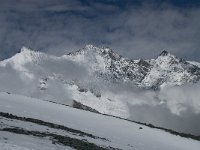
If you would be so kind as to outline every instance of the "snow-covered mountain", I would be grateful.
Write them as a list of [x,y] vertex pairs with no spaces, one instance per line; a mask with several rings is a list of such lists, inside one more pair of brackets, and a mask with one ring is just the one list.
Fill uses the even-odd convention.
[[[137,60],[122,57],[109,48],[100,48],[90,45],[88,45],[80,50],[59,57],[49,55],[23,47],[17,54],[10,58],[0,62],[0,91],[18,94],[58,103],[68,105],[87,110],[126,118],[130,118],[131,114],[131,107],[139,105],[149,105],[161,107],[170,106],[169,110],[173,109],[172,112],[186,110],[185,104],[173,102],[173,107],[171,107],[171,102],[160,96],[156,92],[163,88],[183,85],[189,83],[195,83],[199,81],[200,77],[200,65],[196,62],[186,61],[175,56],[164,50],[156,59],[146,60],[141,59]],[[150,93],[155,90],[155,93]],[[146,92],[140,92],[144,90]]]
[[144,78],[150,70],[151,66],[150,64],[143,60],[142,59],[138,60],[134,60],[126,58],[124,58],[121,56],[115,53],[111,49],[107,48],[98,48],[91,45],[87,45],[86,47],[74,53],[70,53],[64,57],[69,58],[74,61],[85,64],[89,69],[90,72],[95,73],[100,78],[104,78],[105,80],[118,82],[121,81],[125,82],[129,81],[133,81],[133,83],[139,84]]
[[[87,45],[86,47],[73,53],[66,54],[60,57],[52,56],[23,47],[19,53],[14,56],[10,58],[0,62],[0,66],[4,66],[9,65],[13,67],[16,71],[20,71],[24,73],[28,76],[36,73],[31,71],[31,67],[36,69],[42,68],[46,70],[45,74],[54,75],[52,74],[62,75],[65,79],[65,75],[62,71],[65,67],[65,63],[74,63],[86,67],[83,69],[87,69],[87,73],[90,77],[94,77],[109,81],[110,82],[119,82],[121,81],[126,82],[130,82],[140,87],[149,88],[159,88],[163,86],[170,85],[181,85],[188,82],[197,82],[200,78],[200,68],[197,62],[186,61],[171,54],[164,50],[156,59],[146,60],[141,59],[137,60],[128,59],[121,56],[117,54],[112,50],[108,48],[99,48],[92,45]],[[77,76],[73,80],[79,80]],[[57,66],[58,64],[61,69],[59,70]],[[54,67],[57,67],[57,71]],[[69,73],[72,70],[68,70]]]
[[163,51],[157,58],[150,61],[150,62],[153,66],[150,71],[149,71],[145,77],[142,82],[143,86],[157,88],[165,86],[182,85],[188,82],[197,82],[200,78],[200,70],[199,66],[194,63],[191,63],[184,60],[185,59],[178,58],[175,56],[171,54],[166,51]]
[[115,53],[109,48],[98,48],[91,45],[87,45],[86,47],[74,53],[70,53],[69,55],[66,55],[66,58],[70,56],[72,60],[81,63],[88,65],[90,71],[94,72],[98,72],[98,74],[104,77],[118,81],[128,82],[131,81],[140,87],[149,88],[159,88],[166,85],[181,85],[188,82],[197,82],[200,78],[200,69],[197,62],[188,62],[183,59],[178,58],[164,50],[156,59],[146,60],[138,59],[140,60],[134,60],[123,57]]

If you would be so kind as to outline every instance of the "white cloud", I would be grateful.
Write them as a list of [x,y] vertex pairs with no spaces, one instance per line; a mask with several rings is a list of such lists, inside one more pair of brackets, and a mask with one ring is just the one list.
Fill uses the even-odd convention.
[[166,101],[168,107],[171,111],[171,112],[180,116],[183,111],[187,111],[188,109],[194,113],[196,114],[200,114],[200,93],[199,91],[200,87],[200,83],[196,84],[187,84],[182,86],[172,87],[161,90],[161,91],[159,94],[159,98]]

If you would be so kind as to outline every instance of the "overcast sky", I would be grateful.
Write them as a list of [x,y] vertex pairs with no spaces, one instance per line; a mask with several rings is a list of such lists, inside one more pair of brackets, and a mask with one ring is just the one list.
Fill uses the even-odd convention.
[[178,56],[186,59],[200,61],[200,0],[164,0],[146,0],[142,1],[138,0],[90,0],[0,0],[0,60],[14,55],[23,45],[33,49],[56,55],[61,55],[81,48],[88,44],[92,44],[98,46],[107,46],[123,56],[135,59],[140,58],[152,58],[157,56],[164,49]]

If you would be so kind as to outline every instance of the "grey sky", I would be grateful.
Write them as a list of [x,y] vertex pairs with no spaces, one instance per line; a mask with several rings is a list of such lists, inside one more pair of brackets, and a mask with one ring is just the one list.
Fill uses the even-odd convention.
[[83,47],[87,44],[93,44],[97,46],[107,46],[123,56],[136,59],[139,58],[152,58],[157,56],[164,49],[178,56],[191,60],[200,61],[200,18],[199,20],[200,13],[199,4],[190,5],[176,4],[172,1],[164,3],[160,1],[129,1],[123,3],[119,0],[110,0],[106,2],[101,0],[83,1],[85,0],[24,0],[1,0],[0,11],[0,60],[14,55],[23,45],[37,50],[56,55],[61,55],[78,49]]

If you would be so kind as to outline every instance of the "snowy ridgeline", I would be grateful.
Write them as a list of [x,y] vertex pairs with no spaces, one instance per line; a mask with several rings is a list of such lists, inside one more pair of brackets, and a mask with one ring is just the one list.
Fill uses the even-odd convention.
[[66,106],[23,96],[10,94],[1,92],[0,95],[0,146],[1,150],[27,150],[31,149],[42,150],[40,149],[46,150],[55,149],[59,150],[64,149],[97,149],[101,150],[107,149],[140,150],[154,150],[158,149],[167,150],[197,150],[200,146],[200,142],[189,138],[185,138],[171,134],[161,130],[152,128],[116,118],[102,115],[73,108]]

